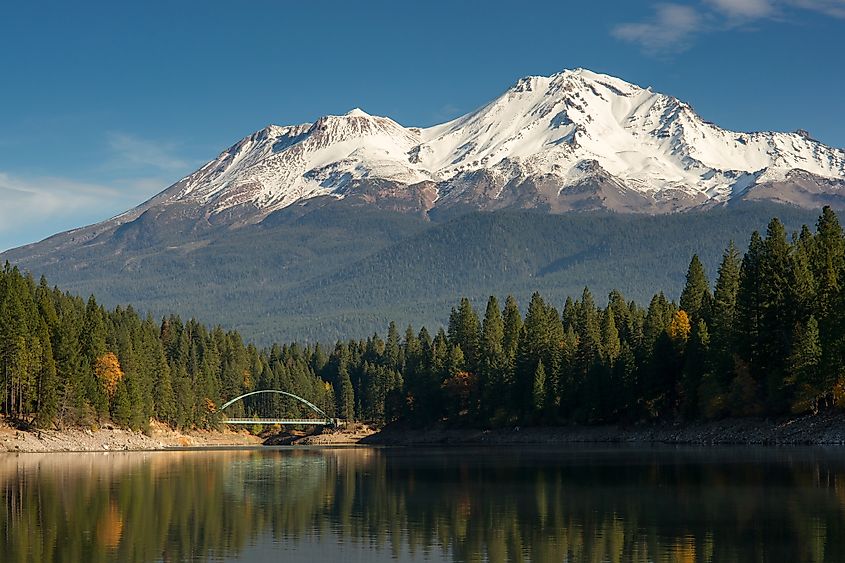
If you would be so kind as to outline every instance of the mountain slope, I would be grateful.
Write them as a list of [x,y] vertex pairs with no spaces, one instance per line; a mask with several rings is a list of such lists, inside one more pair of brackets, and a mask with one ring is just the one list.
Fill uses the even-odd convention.
[[481,305],[488,295],[514,293],[524,305],[535,289],[559,304],[589,285],[600,303],[611,288],[621,288],[629,299],[645,300],[658,287],[677,299],[691,254],[698,253],[713,277],[719,257],[731,238],[742,248],[753,229],[763,230],[771,217],[779,214],[790,232],[815,221],[819,213],[790,206],[751,202],[704,211],[654,216],[592,212],[557,215],[526,210],[467,214],[442,222],[428,222],[417,215],[362,207],[351,208],[329,197],[304,206],[292,206],[273,213],[260,223],[193,236],[175,231],[156,232],[155,246],[147,246],[141,233],[131,247],[123,240],[100,240],[64,254],[61,259],[28,257],[25,247],[1,256],[83,297],[93,293],[106,305],[129,304],[158,316],[172,311],[210,323],[220,323],[262,343],[295,339],[329,341],[382,331],[387,322],[425,322],[431,329],[446,320],[440,317],[463,294]]
[[[185,203],[196,209],[196,217],[212,223],[255,222],[274,211],[311,198],[327,196],[404,211],[441,212],[455,207],[488,210],[508,208],[537,208],[552,212],[605,208],[629,212],[665,212],[738,199],[758,185],[791,185],[793,175],[800,170],[806,189],[832,195],[832,203],[841,204],[845,174],[845,151],[815,142],[806,132],[786,133],[767,132],[743,133],[728,131],[701,119],[686,102],[604,75],[577,68],[547,77],[526,77],[481,109],[447,123],[427,128],[405,127],[388,118],[372,116],[357,108],[342,116],[325,116],[310,124],[271,126],[246,137],[142,206],[115,219],[118,224],[130,221],[152,208]],[[785,198],[803,206],[804,198]],[[756,198],[765,199],[765,189]]]
[[131,303],[154,313],[172,311],[237,328],[257,340],[331,337],[372,332],[389,319],[427,318],[419,311],[441,311],[461,293],[477,299],[512,292],[524,298],[537,289],[558,300],[590,284],[600,295],[615,286],[637,299],[658,288],[676,292],[691,254],[698,251],[712,265],[730,237],[744,243],[752,229],[763,229],[770,216],[780,215],[791,229],[814,221],[821,204],[845,208],[845,151],[820,144],[805,133],[735,133],[704,121],[685,102],[615,78],[580,69],[543,77],[526,77],[480,109],[447,123],[427,128],[405,127],[388,118],[372,116],[359,109],[295,126],[270,126],[239,141],[210,162],[141,205],[107,221],[60,234],[0,256],[83,296],[94,292],[108,304]]

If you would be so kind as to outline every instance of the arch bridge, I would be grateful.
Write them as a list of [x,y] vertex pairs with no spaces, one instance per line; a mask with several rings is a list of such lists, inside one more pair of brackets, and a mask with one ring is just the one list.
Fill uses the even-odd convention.
[[281,425],[285,426],[314,425],[335,427],[342,423],[341,419],[332,418],[324,411],[309,401],[294,394],[285,391],[270,389],[249,392],[234,398],[223,404],[220,408],[221,413],[228,407],[237,402],[248,397],[260,394],[276,394],[285,396],[293,399],[305,405],[318,416],[315,418],[303,418],[295,419],[273,418],[224,418],[221,422],[225,424],[240,425]]

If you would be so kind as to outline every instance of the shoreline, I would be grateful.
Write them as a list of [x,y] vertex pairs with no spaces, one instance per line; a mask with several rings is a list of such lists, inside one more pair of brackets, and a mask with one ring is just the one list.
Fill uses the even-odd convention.
[[63,430],[44,429],[20,430],[0,420],[0,453],[39,453],[62,452],[68,453],[183,450],[188,449],[220,449],[242,447],[256,447],[278,445],[313,446],[355,445],[374,433],[367,425],[354,424],[347,430],[309,434],[297,432],[261,436],[231,429],[179,431],[158,423],[152,423],[149,435],[108,425],[96,430],[83,427],[68,428]]
[[362,440],[362,444],[390,446],[459,445],[555,445],[578,444],[638,444],[701,445],[845,445],[845,413],[822,413],[824,414],[774,418],[740,418],[684,423],[657,423],[634,425],[521,427],[490,429],[457,429],[444,427],[420,430],[398,426],[391,426]]
[[245,432],[221,431],[197,431],[181,432],[159,425],[153,425],[149,434],[113,427],[106,427],[96,430],[85,428],[69,428],[62,430],[43,429],[37,430],[20,430],[2,422],[0,426],[0,452],[15,453],[84,452],[133,451],[150,451],[198,447],[259,446],[263,441],[260,437],[251,435]]
[[296,432],[257,436],[244,431],[225,430],[215,431],[198,430],[182,432],[154,423],[149,434],[107,426],[96,431],[86,428],[71,428],[63,430],[19,430],[0,421],[0,452],[17,453],[137,451],[275,446],[339,446],[346,445],[399,446],[462,446],[604,444],[735,445],[845,445],[845,413],[825,413],[817,415],[775,418],[739,418],[688,423],[658,423],[631,425],[522,427],[489,429],[453,428],[442,426],[425,429],[415,429],[396,423],[378,431],[364,424],[354,424],[345,429],[312,434]]

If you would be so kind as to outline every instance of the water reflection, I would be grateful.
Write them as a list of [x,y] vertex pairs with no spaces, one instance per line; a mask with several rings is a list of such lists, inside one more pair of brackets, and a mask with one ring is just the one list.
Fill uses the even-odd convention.
[[1,552],[3,561],[152,561],[280,559],[280,554],[326,560],[567,561],[664,561],[668,562],[779,561],[808,562],[845,561],[845,453],[809,449],[470,449],[346,449],[309,449],[81,454],[11,454],[0,457],[0,494],[3,498]]

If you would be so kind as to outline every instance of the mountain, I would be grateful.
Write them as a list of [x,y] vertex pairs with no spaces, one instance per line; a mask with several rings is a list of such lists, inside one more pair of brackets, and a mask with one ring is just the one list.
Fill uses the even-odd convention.
[[729,201],[737,198],[772,199],[809,207],[845,204],[845,151],[815,142],[807,133],[739,133],[725,130],[700,118],[686,102],[606,75],[579,69],[544,77],[524,77],[496,99],[476,111],[447,123],[427,128],[405,127],[388,118],[372,116],[357,108],[341,116],[325,116],[310,124],[268,127],[241,140],[212,161],[135,210],[118,218],[119,223],[134,219],[146,210],[187,203],[211,222],[255,221],[278,209],[316,197],[328,196],[395,210],[437,213],[456,208],[487,210],[510,208],[537,208],[552,212],[605,208],[618,211],[658,213]]
[[342,116],[325,116],[309,124],[267,127],[239,141],[205,165],[141,205],[105,222],[59,234],[0,256],[77,293],[100,295],[106,304],[130,303],[156,314],[171,310],[240,329],[257,340],[367,334],[390,319],[425,318],[419,311],[435,304],[438,311],[460,293],[482,300],[488,293],[529,295],[534,288],[561,299],[588,284],[601,292],[620,285],[632,298],[645,298],[657,286],[676,292],[692,252],[704,254],[711,268],[731,237],[743,244],[753,229],[762,229],[771,215],[781,215],[791,229],[813,220],[822,204],[845,207],[845,151],[823,145],[805,133],[735,133],[704,121],[684,101],[580,68],[546,77],[525,77],[487,105],[454,121],[427,128],[414,128],[355,109]]

